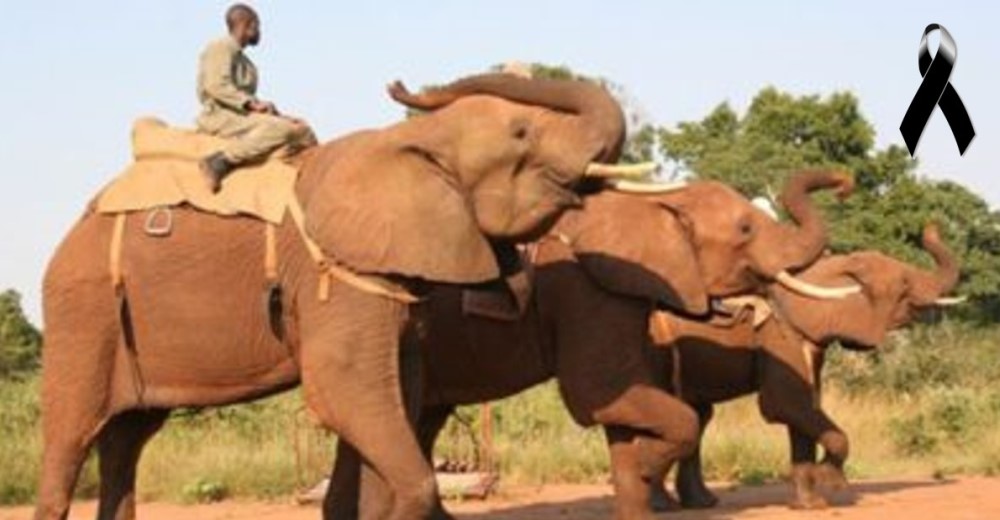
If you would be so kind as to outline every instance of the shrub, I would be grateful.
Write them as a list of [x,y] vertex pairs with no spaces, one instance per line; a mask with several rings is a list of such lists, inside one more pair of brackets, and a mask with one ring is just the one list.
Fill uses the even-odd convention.
[[221,501],[229,494],[225,484],[203,478],[200,478],[195,481],[185,486],[181,492],[186,501],[196,503],[208,503]]

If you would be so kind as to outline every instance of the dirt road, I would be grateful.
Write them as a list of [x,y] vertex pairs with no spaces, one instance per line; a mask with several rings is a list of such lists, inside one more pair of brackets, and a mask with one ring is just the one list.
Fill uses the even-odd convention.
[[[802,520],[807,519],[868,520],[1000,520],[1000,479],[972,478],[940,481],[926,480],[897,480],[854,483],[852,492],[835,496],[835,507],[819,512],[793,512],[783,505],[789,493],[783,484],[730,490],[718,489],[723,505],[713,510],[659,515],[665,520],[716,520],[733,519]],[[450,509],[464,520],[517,520],[554,519],[593,520],[611,518],[610,490],[607,486],[555,485],[539,488],[508,489],[500,496],[487,501],[450,504]],[[144,520],[318,520],[319,509],[279,503],[268,504],[260,503],[225,502],[211,505],[185,506],[156,503],[140,504],[138,517]],[[30,520],[30,508],[0,508],[0,520]],[[71,519],[94,519],[95,503],[87,502],[75,506]]]

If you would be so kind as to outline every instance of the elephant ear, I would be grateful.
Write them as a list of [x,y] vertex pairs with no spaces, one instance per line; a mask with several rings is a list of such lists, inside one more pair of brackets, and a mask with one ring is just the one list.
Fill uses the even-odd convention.
[[389,146],[370,133],[361,133],[328,146],[306,160],[297,190],[303,205],[308,233],[330,257],[362,273],[394,274],[447,283],[478,283],[499,277],[499,269],[489,243],[478,227],[469,204],[460,189],[433,157],[418,146]]
[[655,197],[606,192],[586,198],[584,209],[569,214],[560,224],[559,231],[566,236],[581,266],[596,283],[611,292],[648,299],[661,306],[686,313],[700,315],[708,311],[708,295],[687,226],[679,215],[657,201]]

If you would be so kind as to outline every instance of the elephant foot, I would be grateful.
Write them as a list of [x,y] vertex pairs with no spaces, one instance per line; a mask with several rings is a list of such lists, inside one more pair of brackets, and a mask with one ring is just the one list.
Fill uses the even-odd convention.
[[650,489],[650,506],[653,511],[658,513],[667,512],[675,512],[681,510],[681,505],[665,488],[662,484],[657,485],[652,485]]
[[841,469],[829,463],[822,463],[814,466],[812,470],[812,477],[815,484],[834,491],[842,491],[847,489],[849,485],[846,477]]
[[717,506],[719,502],[719,498],[706,488],[702,487],[691,490],[686,490],[680,493],[681,505],[686,509],[708,509]]
[[615,520],[657,520],[657,517],[651,512],[644,511],[642,512],[616,513],[614,517]]
[[824,497],[816,492],[815,488],[816,484],[816,476],[817,465],[809,463],[795,464],[792,469],[790,483],[792,488],[793,498],[789,505],[792,509],[801,510],[809,510],[824,509],[828,507],[828,503]]
[[445,510],[443,507],[439,507],[434,510],[429,518],[432,520],[455,520],[456,518]]
[[829,505],[825,498],[815,493],[804,493],[796,496],[789,504],[790,508],[797,510],[819,510],[828,508]]

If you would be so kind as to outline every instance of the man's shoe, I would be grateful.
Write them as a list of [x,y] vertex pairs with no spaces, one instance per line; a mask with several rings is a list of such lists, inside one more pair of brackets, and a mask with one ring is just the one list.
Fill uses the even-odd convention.
[[220,190],[222,180],[233,170],[234,166],[224,155],[222,152],[216,152],[203,159],[199,164],[206,179],[206,183],[213,194]]

